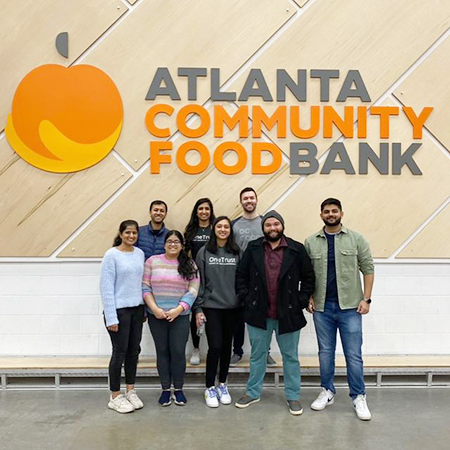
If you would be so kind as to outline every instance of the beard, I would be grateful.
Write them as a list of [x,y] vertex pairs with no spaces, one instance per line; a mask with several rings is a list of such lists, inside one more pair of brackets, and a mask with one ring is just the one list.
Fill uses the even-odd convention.
[[325,225],[329,227],[332,227],[340,225],[341,221],[341,219],[340,217],[334,220],[336,221],[333,222],[327,221],[329,220],[322,219]]
[[283,235],[283,231],[279,231],[281,232],[277,232],[276,235],[274,234],[264,232],[265,239],[270,242],[275,242],[281,239],[282,235]]
[[251,204],[247,205],[243,205],[244,212],[245,211],[249,213],[251,213],[255,211],[256,209],[256,204]]

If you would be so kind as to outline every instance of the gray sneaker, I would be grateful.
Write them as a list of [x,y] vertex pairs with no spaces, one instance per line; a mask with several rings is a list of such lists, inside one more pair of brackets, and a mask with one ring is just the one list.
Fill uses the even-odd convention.
[[241,409],[249,407],[251,404],[256,403],[260,401],[260,398],[258,398],[254,399],[246,395],[243,396],[243,397],[238,400],[235,404],[236,407]]
[[288,407],[291,414],[297,416],[302,414],[303,413],[303,409],[299,401],[297,400],[287,400]]
[[235,366],[242,360],[242,356],[235,353],[234,353],[231,358],[230,362],[230,366]]
[[274,359],[270,354],[270,352],[267,357],[267,365],[270,366],[276,366],[277,364],[277,363]]

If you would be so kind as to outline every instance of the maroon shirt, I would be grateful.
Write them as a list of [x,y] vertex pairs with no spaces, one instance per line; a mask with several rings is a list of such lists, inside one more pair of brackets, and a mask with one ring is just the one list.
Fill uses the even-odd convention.
[[284,251],[287,246],[286,240],[283,236],[279,245],[274,249],[272,249],[270,243],[267,241],[264,242],[264,256],[265,268],[268,292],[268,317],[274,319],[278,319],[277,310],[277,298],[279,275],[280,274]]

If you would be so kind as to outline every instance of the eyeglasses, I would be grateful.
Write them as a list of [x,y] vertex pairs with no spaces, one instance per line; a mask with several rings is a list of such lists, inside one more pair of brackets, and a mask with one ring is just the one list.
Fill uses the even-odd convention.
[[181,244],[182,243],[178,240],[173,240],[175,241],[169,240],[167,240],[166,243],[168,245],[177,246]]

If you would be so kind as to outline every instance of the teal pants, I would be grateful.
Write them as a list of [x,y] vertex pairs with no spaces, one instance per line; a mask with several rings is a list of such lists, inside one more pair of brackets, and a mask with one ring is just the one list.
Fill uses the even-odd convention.
[[248,325],[248,330],[251,346],[250,369],[250,373],[247,385],[247,395],[251,398],[260,398],[263,389],[263,385],[267,364],[267,357],[269,350],[273,332],[275,332],[278,345],[282,354],[285,391],[286,400],[299,400],[300,396],[300,385],[301,381],[300,366],[298,355],[298,348],[300,336],[300,330],[293,332],[280,335],[278,332],[278,320],[268,318],[266,324],[266,330]]

